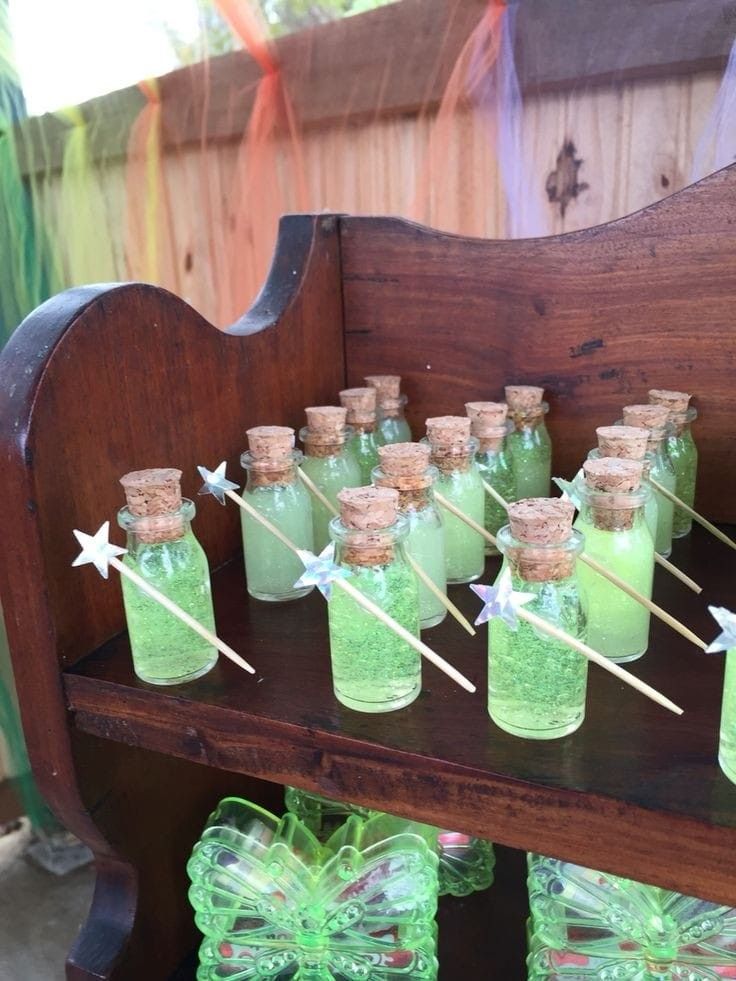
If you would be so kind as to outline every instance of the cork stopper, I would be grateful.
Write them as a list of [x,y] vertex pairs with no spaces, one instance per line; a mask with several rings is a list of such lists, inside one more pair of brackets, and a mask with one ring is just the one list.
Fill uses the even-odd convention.
[[648,404],[638,404],[623,407],[623,421],[625,426],[644,428],[650,430],[657,430],[665,428],[669,413],[664,406]]
[[393,541],[387,541],[384,531],[397,521],[400,494],[395,489],[384,487],[343,488],[337,495],[342,523],[357,533],[351,535],[343,551],[343,560],[349,564],[366,566],[387,564],[393,558]]
[[444,473],[448,473],[458,470],[466,470],[470,469],[472,454],[469,448],[471,425],[471,420],[465,416],[449,416],[431,417],[426,420],[427,438],[431,448],[431,461]]
[[544,394],[544,389],[538,386],[518,385],[505,386],[505,397],[509,410],[513,413],[521,412],[526,413],[541,407]]
[[629,496],[639,488],[642,479],[643,467],[641,462],[627,459],[602,458],[595,460],[586,460],[582,466],[587,486],[599,496],[593,501],[591,509],[594,526],[604,530],[626,530],[633,527],[635,510],[638,505],[632,503]]
[[471,434],[479,440],[479,451],[484,452],[500,449],[506,434],[506,424],[508,413],[508,407],[506,403],[500,402],[470,402],[465,404],[466,413],[471,421]]
[[347,424],[365,428],[375,425],[377,392],[375,388],[368,387],[344,389],[339,392],[341,405],[347,409]]
[[182,472],[174,468],[153,468],[126,473],[120,480],[125,492],[126,500],[130,513],[141,520],[136,523],[135,532],[142,543],[157,543],[174,540],[182,536],[184,529],[184,521],[179,512],[182,504],[181,485]]
[[633,460],[643,460],[646,454],[649,437],[649,429],[625,425],[623,426],[606,426],[597,428],[596,433],[598,440],[599,451],[603,457]]
[[400,493],[399,508],[402,512],[410,507],[426,503],[427,498],[425,490],[432,485],[435,469],[430,469],[430,445],[419,443],[397,443],[378,447],[381,473],[373,477],[377,486],[393,488]]
[[395,375],[371,375],[364,378],[366,385],[375,389],[377,393],[377,401],[379,406],[382,406],[386,400],[399,400],[401,393],[401,376]]
[[308,427],[312,433],[317,434],[333,435],[341,437],[346,425],[347,409],[343,406],[312,406],[305,409]]
[[689,406],[691,396],[687,393],[669,390],[651,389],[648,394],[650,404],[658,405],[666,407],[668,411],[680,414],[686,412]]
[[575,509],[571,502],[562,499],[542,498],[528,498],[508,505],[508,518],[513,537],[526,545],[539,545],[538,549],[526,547],[507,551],[510,561],[516,566],[521,577],[530,582],[557,580],[570,577],[574,571],[576,555],[568,549],[549,547],[566,543],[572,534],[572,525]]
[[254,460],[273,461],[279,461],[289,457],[294,447],[295,439],[294,431],[291,427],[275,426],[259,426],[248,429],[246,433],[250,451]]

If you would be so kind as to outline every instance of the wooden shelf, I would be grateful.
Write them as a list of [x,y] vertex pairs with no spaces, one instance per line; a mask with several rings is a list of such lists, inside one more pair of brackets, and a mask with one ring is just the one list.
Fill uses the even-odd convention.
[[[721,773],[716,760],[723,658],[704,654],[653,619],[651,650],[631,669],[682,705],[686,714],[679,719],[591,666],[586,721],[575,735],[547,743],[524,741],[501,732],[486,714],[486,630],[471,640],[450,620],[426,634],[430,643],[475,681],[480,692],[469,696],[429,665],[424,666],[424,692],[413,705],[397,713],[369,717],[342,708],[332,696],[325,605],[318,592],[294,604],[269,605],[247,597],[241,563],[233,561],[212,577],[220,635],[258,667],[255,680],[223,661],[207,676],[186,686],[156,689],[135,679],[126,634],[122,634],[62,675],[74,727],[84,732],[231,771],[299,786],[478,835],[517,848],[537,851],[736,906],[731,860],[736,841],[736,789]],[[706,604],[727,604],[735,561],[728,549],[696,528],[691,537],[674,545],[673,560],[700,581],[704,595],[697,597],[658,569],[654,597],[707,640],[717,632]],[[465,586],[453,589],[453,598],[469,616],[477,610],[477,600]],[[494,575],[498,560],[490,560],[485,581]]]

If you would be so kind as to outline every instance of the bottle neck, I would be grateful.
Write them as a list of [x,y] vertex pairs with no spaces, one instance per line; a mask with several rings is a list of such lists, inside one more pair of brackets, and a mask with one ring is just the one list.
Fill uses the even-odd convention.
[[375,486],[393,489],[399,493],[399,511],[403,513],[436,507],[433,491],[433,486],[438,474],[437,468],[433,466],[426,468],[423,473],[415,474],[388,474],[379,466],[372,471],[372,479]]
[[616,493],[598,492],[585,488],[581,488],[580,514],[583,521],[597,529],[606,531],[619,532],[632,530],[644,523],[644,507],[652,492],[643,484],[635,493]]
[[583,536],[573,529],[564,541],[547,544],[523,542],[513,537],[509,525],[500,528],[497,537],[498,548],[505,557],[514,577],[530,584],[537,584],[547,582],[561,582],[574,576],[576,559],[583,549]]
[[329,432],[317,431],[305,427],[300,430],[299,437],[305,448],[305,456],[313,458],[326,458],[340,456],[344,451],[347,440],[353,435],[353,427],[346,427],[342,430]]
[[544,418],[549,410],[549,404],[543,401],[539,405],[527,408],[509,409],[509,420],[516,431],[527,431],[532,430],[544,425]]
[[472,469],[479,444],[477,438],[471,436],[467,441],[456,443],[434,443],[425,438],[421,442],[428,443],[431,449],[431,462],[439,471],[443,475],[466,472]]
[[378,406],[378,414],[381,419],[404,419],[404,409],[408,401],[406,396],[403,395],[396,399],[387,398],[382,400]]
[[332,519],[329,526],[330,536],[335,543],[336,561],[341,565],[357,567],[371,567],[388,565],[395,559],[397,550],[406,537],[408,529],[406,519],[400,516],[394,524],[385,529],[360,530],[347,527],[339,517]]
[[175,511],[157,515],[133,515],[127,505],[118,512],[118,525],[126,531],[128,551],[133,555],[143,546],[168,543],[183,539],[187,535],[191,533],[191,521],[195,513],[195,506],[189,499],[182,499],[181,506]]
[[376,420],[375,416],[372,420],[360,421],[351,421],[351,427],[355,435],[369,434],[373,433],[376,427]]
[[286,457],[276,460],[255,460],[250,452],[242,453],[241,458],[241,464],[247,473],[247,490],[250,491],[256,488],[285,486],[294,484],[297,479],[297,469],[303,459],[303,455],[300,451],[294,450]]

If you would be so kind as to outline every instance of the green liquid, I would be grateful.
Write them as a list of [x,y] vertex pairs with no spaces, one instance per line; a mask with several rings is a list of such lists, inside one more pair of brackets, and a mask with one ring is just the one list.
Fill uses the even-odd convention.
[[551,441],[544,422],[534,427],[525,427],[510,434],[506,440],[513,468],[515,487],[515,501],[531,497],[548,497],[550,493],[551,467]]
[[[174,684],[194,679],[208,672],[217,660],[217,650],[162,606],[142,592],[134,583],[122,576],[122,591],[135,672],[140,679],[153,684]],[[139,544],[136,550],[125,555],[123,562],[209,630],[215,633],[215,626],[208,565],[204,551],[189,531],[179,540],[152,544]]]
[[[333,456],[323,457],[305,456],[301,467],[337,510],[337,495],[340,490],[349,487],[357,487],[362,485],[362,477],[359,465],[351,454],[344,452]],[[311,502],[314,539],[314,550],[319,554],[330,542],[328,527],[330,521],[333,516],[319,500],[313,496]]]
[[[482,479],[491,486],[508,502],[516,500],[516,486],[510,456],[503,447],[498,451],[479,452],[476,456],[476,462]],[[485,494],[484,527],[495,536],[500,528],[508,523],[507,510],[486,492]],[[498,550],[489,543],[485,543],[485,554],[498,554]]]
[[719,746],[719,764],[724,773],[732,782],[736,783],[736,648],[730,648],[726,654],[726,663],[722,703]]
[[[447,583],[464,583],[474,581],[482,575],[484,567],[485,541],[482,536],[446,509],[443,512],[446,571]],[[436,484],[436,490],[469,517],[483,526],[485,509],[485,494],[477,468],[472,466],[466,471],[456,470],[448,474],[441,473]]]
[[384,444],[411,442],[413,438],[410,427],[403,415],[398,417],[383,417],[378,424],[378,429],[381,439]]
[[[421,691],[421,655],[338,588],[334,587],[328,606],[330,643],[334,693],[342,704],[357,711],[374,713],[391,711],[410,704]],[[415,636],[419,636],[418,593],[414,572],[402,562],[394,561],[388,565],[367,567],[351,566],[351,583]]]
[[[294,584],[304,572],[304,566],[296,555],[245,511],[241,509],[241,521],[248,592],[255,598],[270,601],[290,600],[306,595],[313,587],[294,589]],[[253,507],[279,529],[297,547],[313,551],[312,515],[309,491],[296,480],[292,483],[256,487],[245,491],[244,497]]]
[[[497,617],[489,623],[488,709],[490,716],[499,727],[514,735],[534,739],[553,739],[569,734],[579,727],[584,719],[588,663],[584,656],[538,631],[524,620],[519,620],[517,630],[513,630]],[[529,583],[514,576],[514,590],[536,593],[536,598],[524,607],[580,640],[586,640],[585,618],[575,577],[555,582]]]
[[379,465],[379,460],[377,448],[384,441],[379,437],[378,439],[375,432],[357,432],[349,442],[348,449],[359,466],[361,475],[361,486],[367,486],[371,484],[372,470]]
[[[655,539],[655,550],[661,555],[666,557],[670,555],[672,546],[674,511],[674,504],[660,493],[652,488],[657,504],[657,527]],[[651,477],[672,493],[676,493],[676,479],[673,469],[665,460],[662,454],[658,452],[651,469]]]
[[[693,440],[689,426],[679,436],[671,437],[666,441],[667,452],[674,471],[676,480],[675,493],[682,501],[693,508],[694,504],[698,457],[697,448]],[[692,526],[692,518],[683,510],[675,506],[674,510],[672,536],[680,539],[690,533]]]
[[[630,661],[642,656],[647,650],[649,639],[650,611],[583,563],[578,561],[577,573],[580,584],[587,598],[588,645],[616,662]],[[653,544],[647,522],[637,519],[633,528],[621,531],[599,529],[579,515],[573,526],[585,535],[585,554],[595,559],[646,597],[651,598],[654,567]]]
[[[423,508],[419,510],[411,509],[403,513],[409,522],[409,533],[405,545],[406,552],[413,558],[441,591],[446,594],[445,556],[444,547],[444,531],[440,517],[434,508]],[[436,596],[417,578],[419,594],[420,629],[427,629],[440,623],[446,616],[446,609]]]

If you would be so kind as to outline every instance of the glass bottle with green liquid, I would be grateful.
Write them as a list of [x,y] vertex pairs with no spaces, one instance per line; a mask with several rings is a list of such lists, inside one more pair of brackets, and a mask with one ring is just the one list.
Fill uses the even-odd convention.
[[[194,503],[181,497],[181,471],[169,468],[157,468],[131,472],[121,478],[128,504],[118,512],[118,523],[127,533],[127,550],[123,562],[214,634],[215,626],[208,564],[204,551],[192,533],[191,522],[195,512]],[[210,671],[217,659],[217,650],[128,579],[121,577],[122,591],[135,673],[142,681],[158,685],[174,685],[195,679]]]
[[[651,598],[654,569],[654,543],[645,518],[645,506],[651,490],[642,482],[642,464],[630,459],[602,458],[584,462],[584,483],[578,486],[581,510],[574,527],[585,536],[585,553],[622,579],[647,598]],[[615,662],[633,661],[646,653],[649,641],[650,611],[585,564],[579,563],[578,576],[587,596],[588,644]]]
[[413,437],[409,425],[405,417],[406,396],[401,393],[401,377],[397,375],[371,375],[364,378],[366,385],[375,388],[377,393],[377,416],[378,430],[382,439],[385,444],[412,442]]
[[[406,551],[422,569],[440,591],[446,595],[447,587],[445,568],[444,531],[442,515],[434,499],[433,486],[439,471],[429,463],[430,449],[428,445],[419,443],[395,443],[379,447],[380,466],[372,472],[375,486],[392,488],[399,493],[399,512],[408,522],[408,533],[405,545]],[[422,582],[418,580],[421,629],[428,629],[442,622],[446,615],[446,608],[434,593]]]
[[[514,426],[507,420],[508,407],[505,403],[485,402],[470,402],[465,405],[467,415],[471,420],[471,433],[478,441],[478,450],[476,454],[476,463],[483,481],[495,489],[505,501],[510,502],[517,499],[513,467],[507,447],[507,438]],[[507,523],[506,508],[486,492],[484,526],[494,537],[500,528]],[[489,542],[485,542],[486,555],[496,555],[499,551]]]
[[[352,453],[347,451],[347,443],[352,436],[352,429],[345,424],[347,411],[344,407],[330,406],[306,407],[307,426],[300,430],[299,436],[304,446],[305,454],[301,468],[333,506],[337,509],[337,493],[344,488],[361,486],[363,482],[360,468]],[[329,523],[333,515],[321,501],[312,497],[312,513],[315,551],[319,553],[330,543]]]
[[[630,405],[623,408],[623,425],[640,428],[645,428],[650,432],[647,447],[649,465],[646,479],[655,481],[672,493],[676,493],[676,476],[665,450],[665,440],[668,433],[668,411],[665,407],[656,405]],[[671,554],[674,516],[674,503],[652,487],[657,503],[657,529],[655,537],[655,549],[660,555],[667,557]]]
[[[694,507],[698,459],[698,451],[691,432],[691,424],[697,417],[697,410],[689,405],[690,397],[688,393],[666,390],[653,389],[648,392],[650,402],[668,408],[670,429],[665,441],[666,452],[676,476],[675,495],[690,507]],[[682,509],[675,506],[673,518],[673,538],[681,538],[690,533],[692,526],[692,517]]]
[[[440,470],[434,489],[467,516],[483,527],[485,511],[485,493],[475,458],[479,441],[470,435],[471,420],[461,416],[442,416],[426,419],[427,435],[423,442],[429,445],[431,452],[431,462]],[[485,556],[485,539],[449,510],[443,509],[446,574],[447,584],[469,583],[477,579],[483,574]]]
[[548,497],[550,490],[552,445],[545,423],[545,416],[549,410],[549,404],[543,400],[544,389],[536,386],[520,385],[505,386],[505,396],[510,418],[515,428],[508,438],[508,447],[512,462],[517,500],[529,497]]
[[[297,469],[302,461],[302,454],[294,449],[294,430],[288,427],[276,426],[259,426],[247,430],[249,450],[241,455],[241,464],[247,473],[247,484],[243,495],[246,501],[273,524],[298,548],[314,551],[312,508],[309,492],[298,479]],[[312,586],[295,588],[294,584],[305,571],[300,559],[266,528],[245,511],[240,510],[248,593],[256,599],[276,602],[297,599],[311,592]]]
[[707,649],[708,653],[726,651],[726,660],[721,709],[718,762],[723,772],[732,782],[736,784],[736,614],[723,607],[710,606],[709,611],[719,624],[722,632]]
[[[489,622],[488,649],[488,712],[495,723],[505,731],[523,738],[545,740],[559,738],[574,732],[583,722],[585,711],[588,663],[585,657],[562,642],[540,632],[520,618],[514,630],[498,617]],[[533,595],[525,608],[576,639],[585,642],[587,638],[585,609],[576,574],[576,560],[583,547],[583,536],[572,528],[574,506],[563,499],[532,498],[508,505],[509,524],[499,530],[498,543],[505,560],[499,578],[509,568],[514,590]]]
[[372,471],[378,464],[378,446],[383,443],[383,439],[377,429],[376,418],[376,404],[377,393],[375,388],[367,387],[341,390],[339,394],[341,405],[347,409],[346,421],[354,432],[348,444],[348,448],[360,468],[362,485],[370,484]]
[[[330,533],[335,545],[335,561],[350,572],[349,582],[413,635],[419,637],[419,596],[415,574],[405,558],[404,546],[408,533],[408,521],[398,514],[399,494],[393,489],[381,487],[343,489],[338,495],[341,515],[330,522]],[[370,713],[387,712],[402,708],[415,700],[421,689],[421,656],[418,652],[340,588],[334,587],[328,603],[330,645],[334,693],[338,701],[352,710]]]

